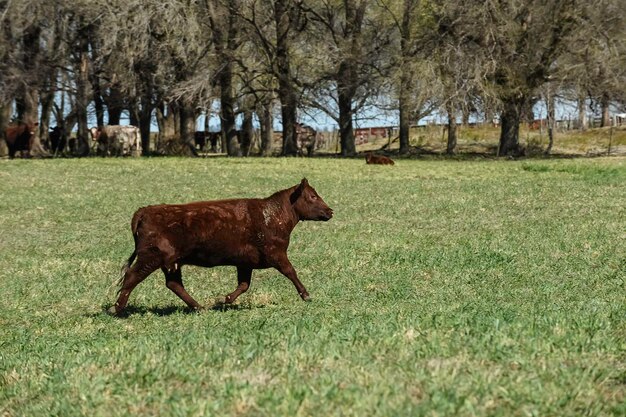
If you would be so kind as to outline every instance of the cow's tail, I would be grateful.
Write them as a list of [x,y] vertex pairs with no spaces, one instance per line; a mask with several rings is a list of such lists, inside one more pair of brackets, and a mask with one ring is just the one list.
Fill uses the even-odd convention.
[[135,249],[130,256],[126,262],[122,265],[120,277],[117,283],[118,289],[118,293],[120,292],[123,281],[126,274],[133,262],[136,257],[137,253]]
[[126,262],[122,265],[120,273],[120,277],[117,283],[118,289],[118,294],[121,290],[121,287],[123,283],[124,278],[128,270],[129,270],[137,255],[137,243],[138,235],[137,231],[141,220],[141,209],[134,214],[131,223],[131,228],[134,240],[135,247],[132,253]]

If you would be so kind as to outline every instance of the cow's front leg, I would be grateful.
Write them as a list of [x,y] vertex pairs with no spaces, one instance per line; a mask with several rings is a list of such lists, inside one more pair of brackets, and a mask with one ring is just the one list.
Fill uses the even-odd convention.
[[305,301],[312,301],[306,289],[303,284],[299,280],[295,269],[285,254],[285,255],[280,257],[276,262],[274,266],[277,270],[289,279],[295,286],[297,291],[301,298]]
[[251,279],[252,269],[245,267],[237,267],[238,286],[235,291],[225,297],[225,303],[230,304],[234,302],[238,296],[245,292],[249,289]]

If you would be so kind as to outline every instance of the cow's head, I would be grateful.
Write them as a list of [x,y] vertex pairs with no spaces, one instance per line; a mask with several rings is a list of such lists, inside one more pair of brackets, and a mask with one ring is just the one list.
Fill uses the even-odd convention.
[[101,132],[99,128],[95,127],[91,127],[89,130],[90,135],[92,139],[92,141],[97,141],[99,137]]
[[290,197],[290,201],[299,219],[304,220],[327,221],[331,219],[333,215],[333,211],[323,200],[317,193],[315,189],[310,186],[306,178],[303,178],[301,182],[292,193]]

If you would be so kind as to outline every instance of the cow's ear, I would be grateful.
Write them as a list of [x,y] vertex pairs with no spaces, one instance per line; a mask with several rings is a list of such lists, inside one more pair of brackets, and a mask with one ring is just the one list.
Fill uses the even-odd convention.
[[301,195],[305,188],[308,184],[306,178],[303,178],[301,182],[292,193],[290,196],[290,204],[294,204]]

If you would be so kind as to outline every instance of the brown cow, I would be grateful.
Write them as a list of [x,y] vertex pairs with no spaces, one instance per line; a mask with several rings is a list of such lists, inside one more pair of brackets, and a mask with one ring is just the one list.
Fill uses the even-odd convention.
[[380,155],[376,155],[370,152],[369,151],[366,155],[366,163],[369,164],[391,165],[393,165],[396,163],[390,158],[385,156]]
[[14,159],[16,151],[22,151],[22,156],[28,157],[33,146],[36,130],[38,127],[38,123],[33,124],[20,122],[20,123],[8,126],[5,131],[7,145],[9,150],[9,157]]
[[235,291],[226,296],[225,303],[230,304],[241,294],[248,290],[253,270],[273,267],[291,280],[302,299],[309,302],[310,297],[287,256],[290,234],[299,221],[309,220],[328,221],[334,213],[304,178],[298,185],[275,193],[265,199],[238,199],[198,202],[176,205],[158,205],[141,208],[135,212],[131,224],[135,245],[135,249],[122,269],[119,294],[116,304],[110,311],[120,316],[126,307],[129,295],[138,284],[159,267],[165,275],[167,287],[193,309],[202,308],[184,289],[180,267],[187,264],[208,267],[223,265],[237,266],[238,285]]

